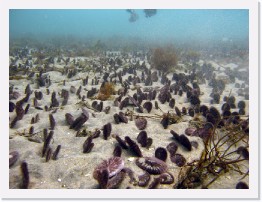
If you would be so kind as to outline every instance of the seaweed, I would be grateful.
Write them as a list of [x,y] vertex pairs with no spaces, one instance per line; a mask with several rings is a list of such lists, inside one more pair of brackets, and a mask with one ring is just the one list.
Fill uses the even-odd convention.
[[111,82],[104,82],[101,86],[98,94],[96,98],[97,99],[103,101],[108,100],[111,96],[111,95],[115,94],[115,85]]
[[158,70],[165,72],[171,71],[171,70],[175,65],[176,67],[177,61],[177,56],[175,52],[173,47],[169,46],[171,47],[167,47],[159,48],[154,49],[153,54],[151,60],[152,66]]
[[[245,122],[245,120],[240,120],[239,119],[240,123],[231,125],[226,125],[220,129],[217,126],[217,124],[210,128],[211,134],[207,136],[204,141],[205,148],[200,159],[186,164],[185,166],[189,166],[189,171],[187,175],[179,184],[176,188],[194,188],[200,186],[203,188],[207,188],[213,183],[221,177],[224,173],[229,171],[238,173],[243,178],[248,175],[249,171],[245,171],[243,167],[240,166],[241,162],[249,160],[244,156],[231,156],[237,153],[241,154],[242,149],[247,147],[242,147],[235,149],[236,145],[241,144],[248,145],[248,136],[240,127],[242,122]],[[196,176],[193,178],[190,176]]]

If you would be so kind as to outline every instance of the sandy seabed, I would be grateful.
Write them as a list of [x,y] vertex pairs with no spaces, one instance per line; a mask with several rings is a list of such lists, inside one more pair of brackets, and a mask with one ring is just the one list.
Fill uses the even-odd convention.
[[[140,131],[136,126],[134,120],[129,119],[128,123],[124,123],[116,124],[112,115],[121,111],[134,110],[134,107],[128,107],[121,110],[116,106],[114,106],[114,99],[117,95],[104,102],[104,108],[109,105],[111,108],[108,114],[87,109],[89,113],[89,118],[83,126],[89,131],[93,132],[97,129],[102,129],[106,123],[112,123],[112,132],[108,140],[104,140],[101,135],[93,140],[94,146],[90,153],[83,153],[83,144],[87,137],[76,137],[76,131],[69,128],[65,118],[65,113],[71,113],[74,117],[78,117],[82,113],[80,101],[77,95],[70,93],[67,105],[57,110],[53,115],[56,121],[53,138],[50,145],[53,151],[61,144],[61,149],[57,160],[50,160],[46,163],[46,159],[41,157],[43,145],[43,128],[50,129],[49,117],[50,111],[40,110],[33,108],[33,93],[28,101],[31,105],[27,114],[13,128],[9,130],[9,152],[16,151],[19,153],[19,159],[9,170],[9,183],[10,189],[15,189],[19,188],[22,178],[20,166],[22,161],[27,161],[30,177],[30,181],[29,188],[36,189],[91,189],[98,188],[98,183],[93,177],[93,172],[96,166],[104,160],[108,159],[113,156],[113,151],[117,142],[113,136],[117,134],[123,139],[127,136],[136,141],[137,136]],[[86,72],[78,73],[71,80],[57,71],[51,71],[43,74],[49,74],[52,85],[49,87],[50,95],[46,94],[46,87],[37,88],[36,83],[31,80],[10,80],[9,84],[14,86],[14,91],[18,92],[21,96],[16,100],[12,100],[14,103],[25,96],[24,92],[27,85],[30,84],[31,90],[43,92],[43,99],[38,101],[40,107],[44,108],[45,105],[50,106],[51,102],[51,95],[54,90],[57,94],[56,97],[61,105],[63,99],[58,94],[62,89],[69,90],[72,85],[77,89],[83,84],[81,79],[89,75],[89,80],[87,85],[82,87],[81,95],[86,95],[87,91],[94,87],[99,89],[101,85],[101,79],[99,85],[91,85],[91,81],[94,76],[101,77],[100,73],[92,74]],[[173,130],[180,134],[185,134],[185,129],[190,126],[189,122],[193,118],[187,115],[183,115],[181,121],[176,124],[169,125],[167,129],[163,129],[159,119],[147,118],[148,123],[145,129],[149,137],[153,139],[152,145],[148,148],[140,147],[143,155],[150,157],[155,155],[156,148],[161,147],[165,148],[173,140],[169,130]],[[179,146],[177,152],[185,157],[187,163],[191,162],[200,158],[204,148],[203,140],[199,137],[192,136],[188,136],[188,140],[198,142],[198,148],[193,147],[192,151],[187,151],[184,147]],[[208,187],[210,188],[234,188],[242,176],[230,170]],[[186,173],[188,167],[179,167],[170,161],[169,154],[166,162],[168,166],[168,171],[173,175],[175,180],[173,184],[169,185],[159,185],[158,188],[173,188],[173,186],[178,184],[181,179]],[[234,95],[236,99],[236,103],[241,100],[245,101],[246,105],[246,115],[249,115],[248,106],[249,101],[238,95],[235,83],[228,83],[222,95],[220,104],[211,104],[221,112],[222,100],[224,96]],[[126,167],[132,169],[136,178],[145,172],[134,163],[136,158],[129,150],[122,150],[122,157]],[[200,84],[201,93],[200,97],[201,103],[210,106],[212,88],[206,84]],[[186,92],[182,96],[171,94],[176,101],[176,105],[180,110],[183,107],[189,108],[191,106],[186,97]],[[40,142],[30,141],[24,136],[32,125],[36,134],[33,139]],[[129,183],[129,179],[127,176],[118,188],[143,188]],[[166,104],[158,103],[163,112],[175,111]],[[152,111],[149,114],[145,112],[140,115],[148,116],[156,114],[162,115],[163,113],[153,107]],[[41,120],[34,124],[30,124],[31,120],[38,113]],[[220,66],[220,71],[216,71],[217,76],[225,76],[224,69]],[[157,89],[163,86],[159,81],[148,87],[152,87]],[[9,113],[9,120],[12,121],[16,115],[15,111]],[[132,88],[128,90],[128,95],[133,95],[137,90]],[[248,161],[244,161],[241,165],[248,170]],[[208,61],[217,69],[219,65],[212,61]],[[64,64],[53,64],[58,68],[63,68]],[[231,68],[237,68],[236,64],[227,64]],[[93,100],[86,98],[86,102],[91,105]],[[241,180],[248,184],[248,176]],[[131,74],[126,74],[123,78],[123,80],[127,79]],[[116,91],[122,86],[117,82]],[[167,77],[172,81],[172,74],[168,74]],[[244,82],[237,79],[236,82],[241,84]],[[136,84],[144,88],[144,83]],[[137,71],[137,75],[141,76],[141,71]],[[63,80],[67,80],[64,87]],[[83,60],[86,58],[77,58]],[[152,176],[151,181],[155,178]],[[235,111],[239,111],[236,107]],[[145,64],[150,67],[148,63]]]

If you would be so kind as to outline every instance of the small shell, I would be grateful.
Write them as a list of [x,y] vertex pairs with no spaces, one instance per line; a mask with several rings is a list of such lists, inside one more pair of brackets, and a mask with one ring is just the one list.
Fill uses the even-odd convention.
[[155,109],[159,109],[158,103],[159,102],[155,101]]
[[43,141],[41,137],[37,136],[31,136],[33,137],[28,137],[28,140],[32,142],[38,143],[42,143]]
[[180,144],[181,144],[189,151],[193,150],[192,149],[192,146],[189,140],[186,136],[182,134],[182,135],[179,136],[179,140]]
[[96,101],[93,101],[91,105],[92,107],[92,108],[96,109],[96,107],[98,104],[99,103],[95,100]]
[[119,124],[121,120],[120,121],[120,117],[119,114],[115,113],[113,116],[114,119],[116,124]]
[[89,113],[87,109],[88,108],[82,108],[82,112],[88,119],[89,117]]
[[30,107],[30,103],[29,105],[28,103],[25,109],[24,113],[27,114]]
[[247,159],[248,161],[249,157],[249,152],[245,147],[241,146],[239,148],[238,146],[237,153],[242,155],[244,158],[245,159]]
[[128,98],[123,100],[122,100],[119,105],[119,109],[121,110],[128,105]]
[[185,130],[185,134],[191,136],[192,136],[196,129],[194,128],[186,128]]
[[143,108],[145,108],[149,114],[151,111],[153,106],[151,102],[149,101],[148,101],[143,104]]
[[173,97],[171,100],[170,98],[169,105],[171,108],[174,108],[175,104],[175,99]]
[[98,103],[96,106],[96,108],[100,113],[103,109],[103,101],[101,101],[99,105]]
[[92,135],[93,140],[94,138],[98,138],[100,135],[101,131],[100,130],[96,130]]
[[159,178],[160,178],[160,184],[170,184],[174,183],[174,178],[172,174],[168,172],[164,172],[166,173],[162,173]]
[[50,128],[50,130],[54,130],[54,128],[56,124],[56,122],[52,114],[49,114]]
[[196,150],[198,147],[198,142],[194,141],[191,141],[192,148],[193,146]]
[[75,92],[76,94],[76,88],[73,86],[70,87],[70,92],[74,94]]
[[137,142],[134,142],[128,135],[127,137],[126,135],[125,140],[129,146],[130,149],[136,156],[141,157],[143,156],[141,151],[139,147],[136,143]]
[[22,182],[20,186],[21,189],[28,189],[28,188],[30,181],[29,175],[28,166],[27,162],[24,161],[22,162],[20,168],[21,166],[22,176]]
[[87,138],[83,145],[83,153],[87,153],[91,152],[92,148],[94,147],[94,143],[92,143],[92,137],[91,136]]
[[110,135],[112,130],[112,126],[111,123],[106,123],[108,124],[104,125],[103,130],[103,136],[106,141]]
[[52,158],[53,160],[57,160],[57,157],[60,151],[61,147],[61,145],[58,145],[54,153],[53,154]]
[[121,157],[122,151],[122,150],[121,146],[117,145],[116,147],[115,145],[115,148],[113,152],[113,155],[117,157]]
[[47,163],[50,159],[52,154],[52,149],[50,147],[47,149],[46,156],[46,161]]
[[171,143],[167,145],[167,149],[170,154],[170,156],[173,156],[176,152],[178,148],[177,144],[175,142],[171,142]]
[[13,102],[9,101],[9,112],[13,112],[15,108],[15,104]]
[[244,182],[238,182],[236,186],[236,189],[249,189],[249,186]]
[[34,126],[31,126],[29,129],[29,134],[31,134],[31,136],[34,132]]
[[143,174],[138,176],[139,181],[138,182],[138,186],[143,187],[147,186],[150,180],[150,178],[151,178],[149,173],[147,172],[146,172]]
[[182,116],[181,112],[178,107],[175,107],[176,114],[180,117]]
[[167,157],[167,153],[166,149],[162,147],[158,147],[155,151],[155,157],[163,161],[166,161]]
[[119,112],[119,114],[120,122],[127,123],[128,123],[128,119],[123,112]]
[[15,164],[19,157],[19,153],[16,151],[12,151],[14,152],[10,152],[9,155],[9,168],[13,166]]
[[170,160],[178,166],[181,167],[185,165],[186,161],[186,159],[180,154],[176,154],[172,156],[171,155]]
[[104,108],[106,109],[102,110],[107,114],[108,114],[111,108],[112,107],[108,106]]
[[158,177],[156,178],[154,178],[154,179],[148,187],[148,189],[156,189],[160,183],[160,178]]
[[117,134],[116,137],[115,137],[120,146],[124,149],[128,149],[128,147],[125,141],[121,139]]
[[165,115],[161,121],[161,123],[164,129],[168,129],[167,128],[169,124],[169,118],[166,116]]
[[141,144],[142,147],[146,147],[147,145],[147,132],[145,131],[141,131],[137,137],[137,142]]
[[175,131],[171,130],[170,132],[173,136],[174,139],[179,142],[179,133],[178,135]]
[[154,157],[144,157],[142,158],[138,158],[136,161],[136,165],[142,169],[146,171],[150,174],[154,174],[155,175],[163,173],[167,170],[167,166],[165,162],[161,160]]
[[147,120],[145,118],[141,117],[140,117],[136,119],[135,120],[135,124],[139,130],[144,130],[146,128],[147,124]]
[[88,116],[87,118],[83,112],[79,117],[75,119],[73,123],[70,125],[70,129],[74,129],[74,130],[78,131],[82,126],[88,119]]
[[182,114],[185,115],[187,114],[187,109],[184,107],[182,107]]
[[194,117],[194,113],[195,113],[193,109],[191,108],[188,109],[189,116]]
[[67,113],[65,114],[66,122],[70,125],[72,125],[74,121],[74,118],[71,114]]
[[147,143],[146,147],[148,148],[152,145],[153,141],[153,139],[151,138],[147,138]]

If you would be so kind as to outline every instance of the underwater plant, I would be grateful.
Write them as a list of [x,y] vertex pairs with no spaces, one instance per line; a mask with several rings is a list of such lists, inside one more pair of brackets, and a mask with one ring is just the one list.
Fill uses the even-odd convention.
[[[241,120],[240,124],[227,125],[222,129],[218,129],[218,124],[214,125],[208,137],[203,138],[205,146],[205,148],[200,159],[186,164],[186,166],[189,166],[189,171],[184,179],[182,179],[176,188],[186,189],[189,188],[209,188],[209,186],[221,177],[227,173],[233,174],[235,172],[242,176],[240,180],[244,179],[249,173],[249,170],[241,163],[244,161],[248,161],[249,157],[248,146],[248,135],[242,127],[243,123],[246,123],[246,120]],[[200,132],[201,128],[195,130]],[[239,147],[238,145],[244,145]]]
[[107,83],[102,84],[100,88],[99,92],[96,98],[103,101],[108,100],[112,94],[113,95],[115,92],[115,88],[114,84],[110,82],[105,82]]
[[177,65],[177,56],[175,51],[173,47],[165,47],[163,48],[157,48],[153,50],[153,54],[151,58],[151,62],[153,67],[158,70],[165,72],[169,72],[173,67]]

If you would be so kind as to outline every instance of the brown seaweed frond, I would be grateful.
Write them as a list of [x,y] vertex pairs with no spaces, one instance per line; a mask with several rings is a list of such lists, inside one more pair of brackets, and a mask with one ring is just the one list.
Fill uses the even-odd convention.
[[101,87],[97,96],[96,99],[103,101],[108,100],[111,96],[111,95],[115,94],[115,85],[111,82],[108,82],[104,83]]
[[[221,129],[217,128],[218,124],[213,126],[211,135],[207,138],[204,142],[205,147],[200,159],[189,163],[185,166],[189,166],[189,170],[185,178],[181,180],[176,188],[195,188],[200,186],[200,184],[202,188],[207,188],[213,183],[217,180],[223,175],[228,172],[236,172],[240,175],[241,179],[245,178],[249,174],[248,169],[245,165],[242,164],[243,161],[248,161],[249,157],[248,147],[248,141],[244,141],[249,138],[245,131],[240,129],[237,125],[233,128],[224,127]],[[238,130],[235,129],[238,128]]]
[[177,65],[177,56],[173,47],[166,47],[162,48],[158,48],[154,49],[153,54],[151,60],[151,64],[152,62],[153,67],[159,70],[166,72],[170,71],[172,68],[172,67]]

